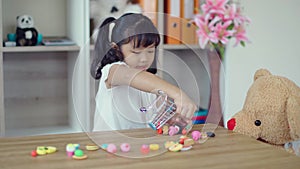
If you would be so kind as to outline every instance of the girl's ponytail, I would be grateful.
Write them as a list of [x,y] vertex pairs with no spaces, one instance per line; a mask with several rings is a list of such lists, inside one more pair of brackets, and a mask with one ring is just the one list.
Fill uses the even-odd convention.
[[116,46],[112,46],[113,42],[110,42],[111,38],[111,34],[112,30],[109,30],[111,24],[115,24],[114,22],[116,19],[112,17],[108,17],[110,18],[105,19],[101,25],[99,29],[95,45],[94,53],[94,57],[93,61],[91,65],[91,73],[92,77],[96,79],[100,79],[102,74],[101,71],[104,66],[118,61],[121,61],[123,57],[120,56],[120,52],[118,48]]

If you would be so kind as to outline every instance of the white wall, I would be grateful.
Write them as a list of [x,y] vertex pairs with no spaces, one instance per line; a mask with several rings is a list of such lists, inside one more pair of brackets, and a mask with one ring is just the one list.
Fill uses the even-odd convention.
[[265,68],[274,74],[284,76],[290,79],[300,86],[300,33],[300,12],[299,8],[300,4],[300,0],[241,0],[241,4],[244,8],[244,14],[251,18],[252,22],[248,27],[248,34],[252,42],[251,44],[247,44],[246,48],[229,46],[226,56],[225,65],[226,73],[225,78],[226,82],[225,93],[225,112],[224,114],[225,122],[237,112],[242,109],[247,92],[253,81],[253,76],[256,70],[260,68]]

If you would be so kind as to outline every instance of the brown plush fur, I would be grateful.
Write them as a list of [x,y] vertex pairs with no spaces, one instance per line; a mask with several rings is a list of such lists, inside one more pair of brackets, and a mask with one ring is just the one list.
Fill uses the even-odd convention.
[[[254,82],[249,90],[242,110],[235,114],[233,117],[235,124],[231,121],[231,124],[228,123],[228,129],[247,135],[274,145],[282,145],[286,143],[300,139],[300,88],[295,83],[284,77],[272,75],[268,70],[260,69],[255,73]],[[260,126],[255,125],[256,120],[261,122]]]

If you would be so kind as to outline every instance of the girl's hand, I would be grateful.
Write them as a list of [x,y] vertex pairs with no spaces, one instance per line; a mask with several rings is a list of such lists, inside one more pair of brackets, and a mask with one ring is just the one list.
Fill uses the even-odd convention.
[[173,99],[176,106],[176,113],[180,114],[188,119],[192,119],[192,118],[194,114],[197,109],[197,107],[195,103],[183,92],[182,91],[176,95]]

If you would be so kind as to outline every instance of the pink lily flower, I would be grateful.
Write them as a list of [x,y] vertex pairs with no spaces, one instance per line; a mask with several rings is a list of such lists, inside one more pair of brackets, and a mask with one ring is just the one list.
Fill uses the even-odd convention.
[[250,23],[250,19],[243,15],[239,4],[236,4],[228,0],[206,0],[205,4],[201,5],[201,9],[202,13],[195,16],[194,21],[198,28],[196,32],[199,39],[199,45],[203,50],[207,44],[210,43],[216,48],[220,48],[224,49],[225,46],[228,42],[230,38],[235,38],[236,40],[234,47],[241,43],[244,47],[244,42],[250,42],[247,36],[246,37],[246,32],[244,28],[245,24]]
[[241,13],[241,9],[239,8],[237,8],[234,16],[232,19],[233,19],[235,25],[243,24],[245,23],[249,23],[252,21],[247,17],[243,16]]
[[231,26],[232,21],[228,21],[224,23],[221,23],[221,22],[217,24],[214,31],[214,35],[221,43],[226,45],[228,42],[230,37],[234,35],[235,30],[229,30],[227,29],[230,24]]
[[225,6],[228,2],[228,0],[206,0],[206,3],[201,6],[201,8],[204,13],[208,13],[223,14],[225,10]]
[[236,29],[236,32],[234,36],[236,40],[235,45],[234,43],[234,47],[241,43],[242,42],[247,42],[249,43],[250,41],[246,35],[246,31],[243,26],[238,26],[234,29]]
[[210,41],[216,43],[218,42],[218,40],[214,35],[213,37],[214,24],[220,19],[216,18],[211,21],[209,21],[209,17],[204,17],[200,15],[197,15],[194,20],[196,25],[197,25],[199,29],[196,32],[199,38],[199,44],[202,49],[204,49],[209,40]]
[[226,21],[230,20],[234,20],[237,15],[237,9],[235,4],[231,4],[233,5],[228,5],[227,4],[226,9],[224,13],[224,17],[223,20]]

